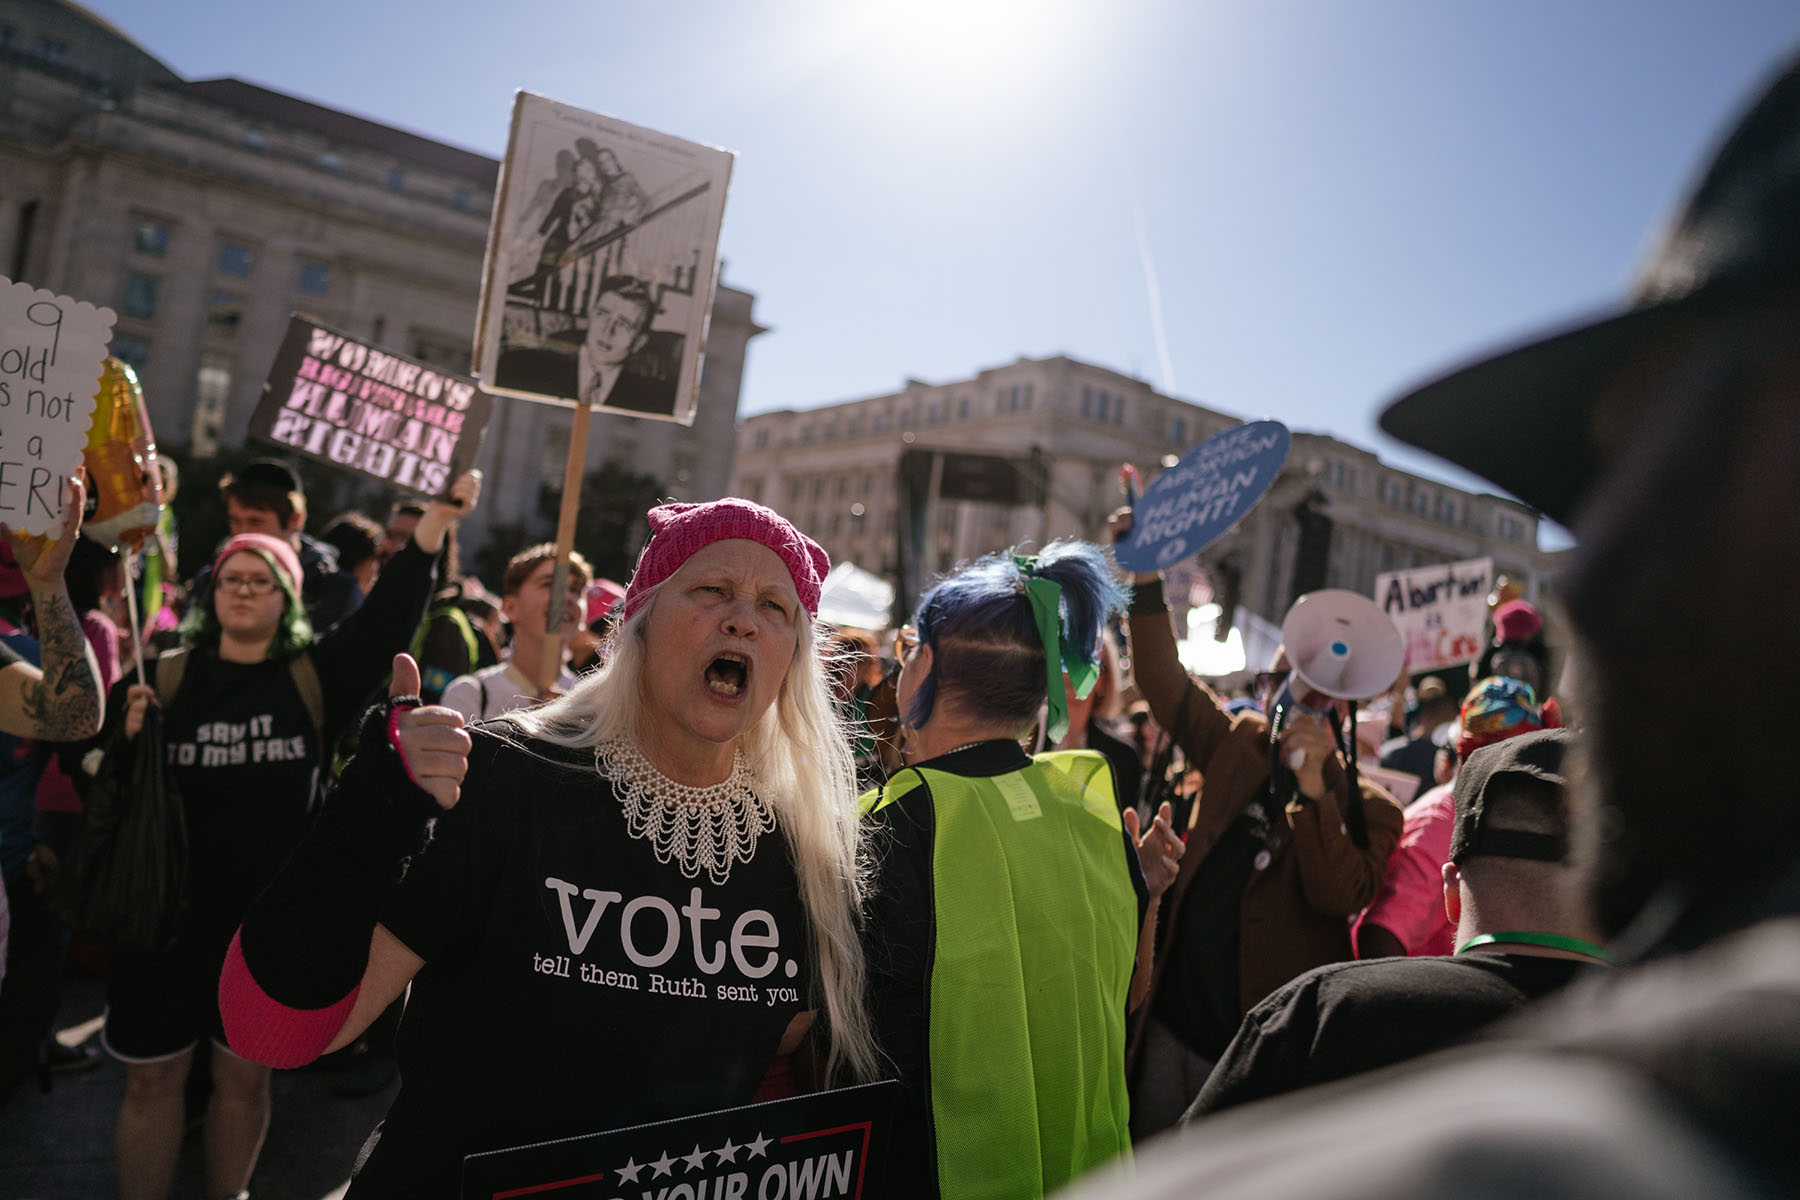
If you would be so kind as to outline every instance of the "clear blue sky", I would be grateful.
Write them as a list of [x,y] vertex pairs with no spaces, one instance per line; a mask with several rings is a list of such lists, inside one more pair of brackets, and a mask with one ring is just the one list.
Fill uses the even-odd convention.
[[1613,302],[1707,148],[1753,84],[1800,41],[1800,5],[1790,0],[1515,0],[1490,4],[1412,0],[712,0],[313,1],[303,5],[247,5],[238,0],[93,0],[91,5],[187,77],[233,75],[498,156],[503,150],[512,90],[522,87],[738,152],[721,245],[729,282],[757,293],[759,318],[775,330],[752,345],[742,410],[807,406],[893,391],[906,376],[947,380],[1024,355],[1065,353],[1167,384],[1153,329],[1137,221],[1160,284],[1173,394],[1231,412],[1339,435],[1425,474],[1471,482],[1375,433],[1377,411],[1404,384],[1499,342]]

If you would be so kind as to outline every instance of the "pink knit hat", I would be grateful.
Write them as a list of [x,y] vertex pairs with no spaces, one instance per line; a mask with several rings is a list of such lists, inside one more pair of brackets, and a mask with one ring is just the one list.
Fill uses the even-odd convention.
[[1494,610],[1493,618],[1498,642],[1519,642],[1528,640],[1542,628],[1542,619],[1535,607],[1525,600],[1512,600]]
[[705,503],[679,503],[657,506],[646,515],[652,536],[644,548],[625,594],[624,616],[628,619],[642,606],[650,590],[673,575],[689,557],[708,544],[726,539],[744,539],[758,542],[779,555],[791,575],[801,604],[810,618],[816,618],[823,579],[830,568],[830,558],[820,546],[773,510],[741,498],[728,498]]
[[215,582],[225,560],[233,554],[243,551],[255,553],[264,558],[276,570],[282,573],[295,594],[299,594],[302,587],[302,570],[297,554],[287,542],[266,534],[247,533],[234,536],[221,548],[212,565],[212,572]]

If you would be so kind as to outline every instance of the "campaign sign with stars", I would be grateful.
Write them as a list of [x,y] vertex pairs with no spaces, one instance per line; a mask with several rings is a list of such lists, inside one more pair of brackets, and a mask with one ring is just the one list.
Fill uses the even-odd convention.
[[503,1200],[530,1195],[562,1200],[877,1200],[889,1196],[882,1183],[889,1123],[900,1085],[891,1081],[830,1091],[614,1131],[472,1155],[464,1160],[462,1200]]

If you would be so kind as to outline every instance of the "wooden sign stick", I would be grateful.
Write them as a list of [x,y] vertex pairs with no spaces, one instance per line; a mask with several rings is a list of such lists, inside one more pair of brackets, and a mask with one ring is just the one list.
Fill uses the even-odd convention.
[[564,645],[567,637],[564,627],[565,598],[591,419],[591,408],[584,400],[575,405],[564,478],[556,539],[557,555],[546,616],[546,637],[536,679],[539,700],[548,697],[560,673]]

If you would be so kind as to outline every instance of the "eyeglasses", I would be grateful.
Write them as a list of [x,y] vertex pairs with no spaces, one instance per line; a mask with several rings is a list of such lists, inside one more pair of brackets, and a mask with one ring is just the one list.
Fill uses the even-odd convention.
[[1259,693],[1278,691],[1287,681],[1291,673],[1290,669],[1258,672],[1255,677],[1256,688]]
[[242,592],[255,596],[265,596],[271,594],[277,587],[275,578],[270,575],[247,576],[243,575],[226,575],[219,578],[218,584],[221,589],[229,593]]
[[903,626],[896,633],[894,643],[894,657],[903,667],[920,647],[920,640],[916,629],[911,626]]

